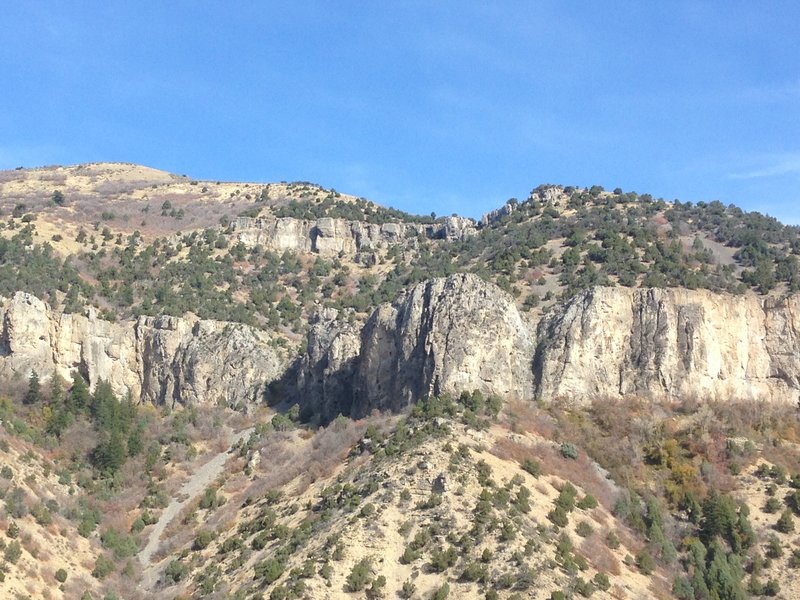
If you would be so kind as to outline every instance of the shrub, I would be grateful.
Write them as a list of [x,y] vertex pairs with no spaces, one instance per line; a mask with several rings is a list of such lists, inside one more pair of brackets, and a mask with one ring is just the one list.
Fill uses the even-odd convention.
[[782,533],[789,533],[794,531],[795,527],[794,520],[791,509],[787,508],[783,512],[775,525],[776,530]]
[[606,537],[606,544],[609,548],[613,549],[617,549],[620,545],[620,541],[618,537],[614,531],[609,531]]
[[400,597],[406,599],[412,598],[416,591],[416,586],[412,580],[406,580],[402,585],[401,589],[399,592]]
[[185,578],[189,571],[189,567],[178,560],[172,560],[165,570],[165,576],[167,580],[176,583]]
[[255,578],[261,578],[268,584],[275,582],[282,574],[285,568],[284,563],[276,558],[269,558],[257,564],[254,569],[255,571]]
[[547,516],[550,521],[554,524],[559,527],[564,527],[568,526],[569,518],[567,513],[562,507],[558,506],[550,511]]
[[435,591],[431,597],[432,600],[445,600],[449,595],[450,590],[449,585],[446,581],[444,584]]
[[7,562],[12,563],[16,563],[20,557],[22,553],[22,547],[18,541],[12,541],[5,549],[4,554],[4,558]]
[[531,458],[527,458],[522,461],[521,468],[530,474],[534,477],[538,478],[541,474],[541,467],[538,461]]
[[371,600],[385,597],[384,596],[384,588],[386,584],[386,579],[384,575],[380,575],[372,581],[371,586],[367,589],[366,594],[367,598]]
[[486,565],[478,562],[469,562],[461,576],[461,580],[472,582],[486,582],[488,578],[488,569]]
[[193,545],[194,550],[202,550],[208,547],[213,540],[214,536],[213,532],[205,530],[199,532],[195,538]]
[[366,586],[370,579],[371,565],[369,559],[365,558],[354,565],[351,571],[346,578],[346,587],[349,592],[356,592],[361,590]]
[[9,523],[6,533],[8,537],[13,539],[18,536],[20,531],[19,526],[13,521]]
[[68,576],[66,569],[60,568],[55,572],[55,579],[60,583],[64,583]]
[[400,558],[400,563],[406,565],[412,563],[420,558],[420,554],[419,550],[414,550],[411,546],[407,546]]
[[591,596],[595,591],[594,584],[590,581],[584,580],[580,577],[576,577],[574,584],[574,588],[577,593],[582,596],[587,598]]
[[772,514],[777,512],[781,509],[782,504],[780,500],[774,497],[769,497],[766,502],[764,508],[764,512]]
[[432,552],[430,566],[431,570],[437,573],[440,573],[445,571],[456,563],[458,558],[458,551],[452,546],[445,550],[438,548]]
[[777,536],[771,535],[767,542],[767,546],[765,554],[769,558],[776,559],[782,556],[783,552],[783,549]]
[[780,591],[780,587],[778,581],[774,579],[769,579],[764,587],[763,595],[768,596],[776,596]]
[[636,565],[643,574],[648,575],[652,573],[655,569],[655,562],[651,554],[647,550],[643,550],[637,554],[635,559]]
[[593,529],[591,525],[586,521],[581,521],[576,528],[576,532],[579,536],[583,537],[587,537],[593,533]]
[[598,572],[593,579],[595,586],[599,589],[603,591],[608,591],[611,586],[609,578],[606,574],[602,572]]
[[92,576],[98,579],[102,579],[104,578],[115,570],[115,564],[110,558],[105,555],[100,555],[97,559],[94,570],[92,572]]
[[571,443],[566,442],[561,444],[560,451],[563,457],[568,458],[573,460],[578,458],[578,451],[576,446]]
[[224,496],[217,494],[217,489],[213,487],[210,487],[205,490],[203,495],[200,500],[199,505],[199,509],[214,509],[224,504],[225,500]]
[[577,508],[584,510],[593,509],[598,506],[598,502],[594,496],[590,494],[586,494],[577,504]]

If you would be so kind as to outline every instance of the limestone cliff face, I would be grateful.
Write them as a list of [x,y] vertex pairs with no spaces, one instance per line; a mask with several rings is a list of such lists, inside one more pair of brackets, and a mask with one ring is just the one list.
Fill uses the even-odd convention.
[[[485,394],[498,394],[505,397],[531,398],[533,391],[533,375],[531,366],[535,343],[532,327],[521,317],[512,299],[498,288],[471,274],[462,274],[427,281],[414,287],[391,304],[382,305],[375,310],[358,336],[353,331],[339,329],[329,320],[321,320],[312,328],[307,361],[300,370],[301,392],[307,402],[322,409],[323,418],[330,418],[341,412],[361,417],[374,409],[396,411],[427,395],[478,389]],[[331,378],[336,382],[335,386],[324,386]],[[307,385],[315,381],[322,385]]]
[[339,414],[349,415],[352,411],[355,372],[361,347],[361,338],[359,329],[347,322],[337,310],[328,308],[322,310],[312,322],[308,337],[307,351],[302,359],[297,372],[296,388],[299,392],[298,401],[323,420],[333,419]]
[[236,240],[249,247],[258,245],[276,251],[314,252],[324,256],[336,256],[340,253],[350,255],[396,244],[406,239],[420,235],[433,239],[461,240],[476,233],[475,221],[461,217],[447,217],[432,224],[408,223],[386,223],[381,225],[326,217],[315,220],[303,220],[292,218],[255,219],[240,217],[233,222]]
[[287,360],[274,350],[266,333],[240,324],[171,317],[142,317],[135,321],[112,323],[98,318],[92,308],[85,314],[54,314],[47,304],[29,294],[19,292],[9,299],[0,299],[2,330],[0,334],[0,380],[24,382],[33,370],[45,378],[56,372],[67,380],[75,369],[87,377],[92,387],[101,379],[110,382],[117,395],[131,394],[133,398],[156,403],[173,403],[200,404],[220,401],[232,404],[259,400],[267,383],[279,377],[285,370]]
[[260,402],[269,383],[277,380],[309,410],[327,420],[341,413],[359,417],[375,409],[396,411],[427,395],[476,389],[508,398],[552,400],[560,397],[580,404],[596,397],[646,396],[656,398],[696,397],[700,400],[754,399],[796,403],[800,398],[800,294],[783,300],[753,296],[734,296],[676,289],[597,288],[581,293],[534,324],[519,313],[511,296],[473,275],[460,274],[421,283],[373,312],[363,327],[333,309],[324,309],[311,325],[306,355],[289,371],[289,359],[272,346],[268,333],[239,324],[171,317],[142,317],[135,321],[114,323],[99,319],[92,309],[84,315],[55,315],[45,303],[24,292],[0,301],[0,382],[22,386],[33,369],[46,378],[55,371],[66,378],[77,368],[94,386],[101,379],[109,381],[115,392],[148,402],[186,404]]
[[751,399],[796,402],[800,396],[800,295],[781,300],[752,296],[734,296],[679,289],[596,288],[580,294],[539,324],[536,362],[536,395],[543,400],[559,397],[580,402],[596,397],[616,397],[633,394],[664,398],[694,397],[703,400]]
[[362,414],[374,408],[396,410],[426,395],[477,389],[486,394],[498,394],[505,397],[531,398],[533,387],[532,359],[535,343],[532,328],[523,320],[512,298],[496,287],[471,274],[461,274],[428,281],[413,288],[393,303],[379,307],[369,319],[364,329],[356,382],[355,413]]

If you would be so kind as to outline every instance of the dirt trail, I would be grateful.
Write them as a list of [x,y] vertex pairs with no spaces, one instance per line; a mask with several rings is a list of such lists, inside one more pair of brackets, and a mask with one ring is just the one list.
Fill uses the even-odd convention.
[[[153,562],[153,557],[158,549],[163,534],[167,527],[186,505],[202,494],[209,485],[213,483],[222,472],[225,464],[230,456],[226,449],[212,458],[196,470],[180,489],[173,500],[162,513],[158,521],[150,532],[147,544],[138,554],[138,559],[143,568],[141,587],[147,590],[151,589],[157,583],[159,562]],[[228,448],[249,437],[253,429],[248,428],[230,436],[228,440]]]

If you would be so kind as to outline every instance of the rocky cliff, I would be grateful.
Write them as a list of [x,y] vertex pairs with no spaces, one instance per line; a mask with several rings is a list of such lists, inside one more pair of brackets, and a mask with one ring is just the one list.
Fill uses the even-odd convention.
[[536,395],[542,399],[562,398],[584,401],[593,397],[615,397],[634,394],[662,398],[692,397],[702,400],[750,399],[797,402],[800,395],[800,294],[781,300],[750,295],[734,296],[679,289],[596,288],[580,294],[539,324],[536,362]]
[[432,224],[410,223],[391,223],[377,224],[326,217],[315,220],[304,220],[286,217],[280,218],[257,219],[240,217],[233,224],[236,240],[249,247],[260,246],[277,251],[313,252],[324,256],[351,255],[397,244],[409,238],[421,236],[431,239],[461,240],[477,232],[473,219],[459,217],[446,217]]
[[33,370],[46,379],[55,372],[68,380],[73,370],[79,370],[93,386],[100,380],[109,381],[117,395],[130,394],[135,399],[157,403],[214,403],[219,401],[231,404],[256,401],[262,397],[266,384],[280,376],[285,371],[287,360],[273,348],[267,333],[239,324],[171,317],[142,317],[135,321],[112,323],[99,318],[91,308],[85,315],[54,313],[47,304],[29,294],[19,292],[9,299],[0,299],[0,318],[3,322],[0,337],[0,378],[5,382],[23,384]]
[[310,408],[329,418],[340,412],[360,416],[374,409],[398,410],[425,395],[479,389],[485,393],[548,402],[558,398],[582,404],[598,397],[611,398],[634,395],[663,399],[691,397],[701,400],[741,399],[792,402],[800,400],[800,294],[782,300],[757,296],[732,296],[680,289],[597,288],[580,294],[535,324],[526,321],[508,294],[472,275],[456,275],[443,279],[433,279],[411,289],[394,302],[377,307],[359,334],[351,326],[341,327],[334,314],[319,320],[312,328],[308,353],[300,370],[301,389]]
[[510,296],[474,275],[461,274],[427,281],[414,287],[392,303],[382,305],[374,311],[358,335],[350,328],[337,325],[333,314],[319,320],[312,329],[308,351],[299,379],[302,397],[327,419],[340,412],[360,417],[375,409],[396,411],[427,395],[479,389],[485,394],[498,394],[505,397],[531,398],[533,393],[532,361],[535,344],[532,326],[523,319]]
[[580,294],[535,324],[519,313],[512,297],[474,275],[461,274],[420,283],[391,303],[379,306],[362,327],[331,308],[322,310],[311,327],[306,355],[289,371],[289,359],[272,345],[268,333],[239,324],[170,317],[142,317],[132,322],[110,323],[89,310],[86,315],[55,315],[45,303],[23,292],[0,301],[0,381],[23,384],[33,369],[45,378],[55,371],[66,378],[77,368],[94,385],[101,379],[109,381],[117,393],[154,403],[247,403],[261,401],[268,383],[280,380],[286,393],[293,393],[307,411],[328,420],[340,413],[361,416],[375,409],[396,411],[427,395],[475,390],[511,398],[585,402],[597,397],[646,396],[656,398],[694,397],[703,400],[751,399],[790,402],[800,401],[800,294],[785,299],[725,295],[678,289],[596,288]]

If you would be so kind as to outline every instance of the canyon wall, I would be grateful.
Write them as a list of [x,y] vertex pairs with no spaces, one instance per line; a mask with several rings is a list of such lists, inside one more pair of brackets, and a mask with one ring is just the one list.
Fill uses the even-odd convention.
[[27,293],[18,292],[10,299],[0,299],[0,317],[2,324],[0,335],[0,381],[24,385],[33,370],[45,380],[55,373],[68,380],[75,369],[85,376],[93,388],[99,380],[109,381],[116,394],[158,404],[167,403],[200,404],[222,402],[230,405],[260,401],[268,383],[282,375],[288,360],[272,346],[268,333],[240,324],[176,317],[141,317],[135,321],[110,322],[99,318],[95,310],[90,309],[84,314],[55,314],[46,303]]
[[394,301],[376,308],[363,325],[333,309],[322,309],[310,326],[306,355],[292,363],[286,353],[272,345],[269,333],[240,324],[171,317],[141,317],[135,321],[113,323],[100,319],[91,308],[86,314],[54,314],[45,303],[24,292],[0,301],[0,382],[23,386],[33,369],[44,378],[57,371],[64,379],[77,369],[94,385],[101,379],[109,381],[116,393],[156,404],[260,403],[270,382],[280,383],[275,389],[301,403],[305,412],[327,420],[341,413],[359,417],[375,410],[398,411],[426,395],[476,390],[505,397],[548,402],[558,398],[576,403],[632,395],[664,399],[690,397],[705,400],[749,399],[793,403],[800,401],[800,294],[781,299],[751,295],[735,296],[680,289],[593,288],[554,308],[537,323],[519,311],[512,297],[472,274],[459,274],[418,283]]
[[734,296],[682,289],[640,289],[599,287],[583,292],[542,320],[537,332],[538,344],[535,365],[537,397],[546,400],[557,397],[581,401],[594,397],[615,397],[634,394],[662,398],[694,397],[700,400],[752,399],[797,402],[800,394],[800,294],[781,299],[752,295]]

